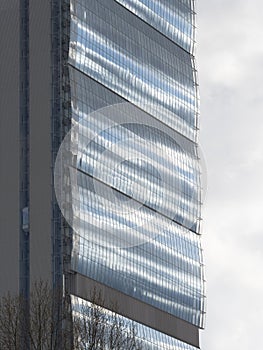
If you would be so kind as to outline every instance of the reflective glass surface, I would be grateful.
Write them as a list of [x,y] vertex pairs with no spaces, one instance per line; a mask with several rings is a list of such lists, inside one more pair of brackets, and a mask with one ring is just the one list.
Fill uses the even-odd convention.
[[192,53],[194,48],[194,0],[176,0],[178,1],[170,0],[115,0],[164,34],[186,50]]
[[[71,0],[71,24],[69,62],[71,92],[72,122],[78,129],[78,149],[76,153],[77,184],[78,190],[73,196],[74,226],[78,227],[73,237],[72,268],[80,273],[161,309],[202,328],[204,320],[204,284],[202,250],[200,243],[200,197],[201,189],[197,147],[195,142],[197,136],[198,102],[193,59],[192,55],[183,49],[191,51],[193,36],[192,7],[189,0],[175,2],[169,1],[155,1]],[[98,110],[104,107],[121,105],[129,100],[138,119],[131,123],[127,110],[122,110],[123,122],[114,124],[110,116]],[[117,236],[125,240],[129,233],[129,244],[115,248],[112,243]],[[142,12],[133,13],[144,4],[145,13],[150,13],[152,17],[143,17]],[[188,349],[172,343],[167,349]],[[161,13],[164,21],[156,22],[156,17]],[[166,3],[169,8],[170,16],[163,9]],[[87,134],[94,135],[91,141],[86,139]],[[121,210],[116,210],[116,202],[121,204]],[[185,23],[185,36],[181,35]],[[171,35],[176,44],[167,38]],[[149,21],[151,27],[141,20]],[[165,27],[164,20],[171,26]],[[178,11],[176,3],[180,3]]]
[[195,77],[192,56],[170,41],[165,39],[159,32],[146,25],[139,19],[114,1],[88,0],[71,0],[71,14],[70,61],[72,65],[106,86],[124,98],[140,107],[190,139],[195,140],[197,123],[198,105]]
[[[122,100],[112,92],[71,67],[70,72],[73,121],[78,124],[77,181],[79,191],[74,198],[74,226],[79,228],[74,238],[73,259],[73,268],[81,273],[197,325],[201,325],[203,321],[204,305],[204,295],[202,254],[199,237],[195,232],[199,230],[198,219],[200,212],[200,203],[198,198],[200,191],[200,176],[193,143],[188,141],[184,148],[180,148],[176,142],[176,134],[171,138],[160,129],[149,127],[145,113],[133,107],[132,112],[139,115],[138,119],[143,120],[143,124],[127,123],[110,126],[110,115],[102,109],[94,113],[98,108],[111,104],[117,107],[114,116],[120,108]],[[117,249],[111,246],[118,236],[125,240],[128,234],[130,247]],[[123,121],[128,113],[127,107],[121,110]],[[86,133],[95,135],[89,143],[85,137]],[[116,199],[122,203],[121,210],[116,209],[115,203]],[[133,155],[131,160],[127,160],[129,153]]]
[[[202,255],[198,237],[175,225],[166,228],[162,227],[163,222],[157,221],[154,217],[150,217],[151,223],[146,229],[155,230],[157,237],[150,242],[128,248],[113,248],[97,245],[87,238],[101,234],[101,230],[87,220],[82,220],[79,224],[84,226],[80,234],[75,236],[73,255],[73,269],[89,277],[163,310],[198,326],[202,326],[202,313],[204,309],[203,271],[200,261]],[[116,226],[116,231],[121,226],[120,217],[117,222],[111,224]],[[84,230],[89,231],[88,235],[81,235]],[[102,215],[99,220],[106,220]]]
[[[197,350],[197,348],[164,334],[146,326],[137,322],[132,321],[129,319],[120,315],[113,314],[112,312],[104,308],[100,309],[101,317],[107,320],[109,328],[110,330],[113,318],[115,323],[116,321],[115,317],[117,318],[117,322],[122,322],[120,323],[124,325],[123,332],[127,329],[127,333],[131,332],[131,329],[134,329],[135,336],[137,343],[142,349],[149,350]],[[73,296],[71,297],[72,303],[73,314],[80,318],[84,316],[82,315],[83,309],[85,310],[85,316],[87,317],[89,314],[88,308],[92,308],[92,304],[81,299]],[[85,309],[87,307],[87,312]]]
[[[79,162],[78,166],[81,171],[125,194],[131,196],[136,200],[195,232],[199,232],[200,212],[200,174],[196,146],[191,142],[178,144],[178,134],[172,132],[168,136],[169,129],[164,127],[159,123],[153,120],[146,121],[147,115],[139,109],[131,106],[130,111],[127,105],[116,107],[121,115],[122,124],[110,125],[110,116],[103,116],[103,110],[99,113],[90,113],[108,103],[125,102],[110,91],[71,67],[70,72],[72,84],[71,95],[74,102],[72,106],[73,117],[76,121],[80,121],[79,130]],[[85,133],[97,135],[87,144]],[[135,113],[137,120],[144,121],[140,123],[130,121]]]

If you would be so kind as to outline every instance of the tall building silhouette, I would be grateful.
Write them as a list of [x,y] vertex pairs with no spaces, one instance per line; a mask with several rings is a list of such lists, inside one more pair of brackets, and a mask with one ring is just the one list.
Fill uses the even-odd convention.
[[31,281],[40,277],[51,281],[54,289],[63,288],[63,297],[73,313],[81,299],[89,301],[93,288],[102,292],[105,308],[112,309],[112,301],[118,302],[118,314],[128,322],[135,322],[138,328],[138,336],[147,349],[178,349],[192,350],[199,347],[199,329],[204,327],[205,303],[203,261],[200,237],[201,205],[201,175],[198,148],[199,99],[194,55],[195,43],[195,0],[80,0],[24,1],[4,0],[0,6],[1,46],[6,48],[1,55],[2,66],[1,91],[1,161],[4,165],[0,181],[2,193],[1,204],[1,264],[8,267],[1,276],[1,292],[12,290],[28,295]]

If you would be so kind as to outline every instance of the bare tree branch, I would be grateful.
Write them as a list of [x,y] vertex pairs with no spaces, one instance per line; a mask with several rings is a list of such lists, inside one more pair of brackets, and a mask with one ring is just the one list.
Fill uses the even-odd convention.
[[[145,349],[138,337],[136,324],[126,320],[118,314],[117,303],[111,308],[116,311],[107,310],[104,306],[105,304],[100,292],[93,290],[89,302],[77,298],[77,305],[72,313],[72,327],[63,331],[63,336],[64,349],[81,350],[140,350]],[[56,333],[58,325],[58,320],[54,320],[53,311],[53,307],[54,293],[48,283],[41,280],[33,284],[30,299],[30,307],[29,324],[28,329],[23,328],[24,324],[28,324],[20,317],[21,309],[24,304],[20,297],[8,295],[0,299],[0,350],[20,350],[19,335],[21,327],[25,333],[26,331],[30,341],[31,350],[56,350]],[[73,344],[68,347],[67,343],[69,338],[73,339]],[[66,333],[71,331],[71,335]]]

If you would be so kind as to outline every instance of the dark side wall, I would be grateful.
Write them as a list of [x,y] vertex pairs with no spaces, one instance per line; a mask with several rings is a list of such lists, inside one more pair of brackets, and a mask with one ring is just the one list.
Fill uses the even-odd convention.
[[0,294],[8,290],[13,292],[17,292],[18,288],[19,259],[18,254],[19,243],[18,239],[19,235],[19,9],[19,0],[1,0],[0,3]]
[[[29,26],[30,36],[30,108],[30,234],[31,256],[30,255],[31,282],[36,278],[50,279],[51,275],[51,168],[50,160],[51,156],[50,104],[51,100],[50,57],[50,2],[41,0],[30,0],[30,22]],[[17,293],[19,278],[19,0],[0,0],[0,7],[0,133],[0,265],[0,295],[8,291]]]
[[31,244],[31,281],[39,277],[46,279],[50,278],[51,270],[51,162],[51,132],[50,125],[51,103],[51,66],[50,59],[51,55],[50,50],[50,1],[36,0],[31,0],[29,9],[30,17],[30,90],[30,150],[31,154],[30,185],[31,190],[30,194],[31,212],[30,226]]

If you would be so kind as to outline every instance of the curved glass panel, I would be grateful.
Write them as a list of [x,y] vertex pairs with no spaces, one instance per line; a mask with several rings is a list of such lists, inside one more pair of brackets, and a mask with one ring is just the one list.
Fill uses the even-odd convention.
[[[127,106],[116,105],[116,110],[112,109],[112,114],[120,113],[121,124],[112,124],[109,115],[103,116],[103,110],[98,113],[89,113],[98,108],[98,104],[91,106],[97,93],[102,102],[99,104],[104,106],[107,100],[115,103],[114,94],[77,71],[71,68],[71,78],[74,82],[71,93],[74,102],[72,106],[72,113],[75,120],[80,120],[79,126],[78,167],[82,172],[132,198],[172,220],[198,233],[201,213],[200,194],[201,193],[199,164],[196,154],[196,146],[188,141],[188,150],[184,144],[178,144],[178,134],[172,133],[160,124],[146,121],[146,114],[132,105],[129,111]],[[86,133],[95,135],[90,143],[85,137]],[[140,122],[131,122],[134,114]],[[105,114],[109,114],[109,109],[106,109]]]
[[147,22],[190,53],[193,53],[194,47],[194,17],[193,0],[176,1],[166,0],[115,0],[124,6],[132,12]]
[[[73,268],[78,272],[155,306],[198,326],[202,325],[204,309],[204,290],[202,256],[199,236],[187,229],[199,232],[198,219],[200,215],[200,176],[194,145],[190,140],[183,149],[177,145],[176,133],[171,137],[155,127],[153,121],[147,123],[147,114],[133,107],[132,112],[139,115],[138,119],[144,120],[142,124],[128,123],[124,120],[131,120],[131,116],[122,115],[123,124],[112,125],[109,121],[110,116],[103,109],[94,113],[98,108],[124,101],[101,85],[71,67],[70,72],[72,107],[72,114],[79,131],[77,162],[78,175],[77,180],[79,191],[73,199],[75,205],[73,209],[74,223],[79,229],[74,238],[73,259]],[[125,238],[128,231],[131,248],[123,249],[108,248],[117,235]],[[116,199],[122,203],[122,210],[118,211],[114,205]],[[85,139],[86,133],[94,135],[91,142]],[[128,153],[133,155],[131,161],[127,160]],[[141,238],[145,244],[136,245]],[[138,155],[138,162],[134,157],[134,153]],[[120,113],[128,113],[127,108]]]
[[[200,229],[200,173],[196,143],[198,115],[198,103],[194,62],[191,54],[193,45],[193,24],[192,1],[184,0],[178,1],[178,5],[171,1],[71,0],[71,24],[69,58],[72,118],[72,124],[78,127],[78,147],[76,154],[77,192],[73,193],[73,226],[78,228],[73,236],[72,269],[91,278],[176,316],[199,327],[203,327],[205,307],[203,264],[199,233]],[[138,121],[131,122],[124,109],[121,122],[113,123],[115,119],[97,110],[104,107],[120,104],[130,101]],[[128,231],[130,244],[115,248],[111,244],[118,234],[125,241]],[[169,346],[153,347],[153,349],[194,349],[168,342]],[[122,210],[116,210],[115,202],[120,203]],[[162,12],[164,3],[170,12]],[[138,13],[143,3],[145,12]],[[86,139],[86,134],[93,135],[91,139]],[[157,21],[161,13],[163,20]],[[142,19],[148,22],[151,26],[146,25]],[[168,37],[160,34],[157,29]]]
[[95,79],[129,101],[142,108],[152,115],[190,139],[195,140],[196,136],[198,105],[196,90],[195,76],[193,68],[193,58],[178,46],[164,39],[162,35],[152,28],[147,26],[135,16],[131,16],[129,12],[113,1],[72,1],[71,12],[71,26],[69,60],[72,65],[81,71]]
[[[114,217],[110,211],[100,213],[100,208],[95,203],[93,213],[89,215],[92,219],[87,221],[87,216],[75,217],[79,222],[80,228],[80,234],[74,237],[73,255],[72,259],[73,269],[82,274],[165,311],[198,326],[203,326],[204,296],[202,254],[199,237],[172,222],[168,227],[167,222],[148,210],[141,209],[137,217],[133,217],[133,222],[126,223],[124,217]],[[148,230],[150,234],[155,233],[156,237],[149,242],[133,247],[120,249],[107,247],[93,243],[95,237],[99,238],[102,234],[102,229],[95,226],[97,220],[105,221],[106,225],[115,227],[115,232],[119,230],[125,230],[125,224],[130,229],[133,224],[132,232],[136,240],[138,233],[144,233]],[[145,218],[150,222],[140,227],[140,218]],[[90,193],[88,199],[97,199]],[[108,236],[110,242],[110,229],[104,237]]]
[[[114,314],[109,310],[105,308],[99,308],[100,316],[101,319],[107,320],[106,327],[104,334],[104,341],[110,342],[106,335],[111,332],[107,332],[107,326],[111,331],[113,324],[122,324],[122,337],[126,332],[127,336],[131,333],[134,335],[137,344],[140,349],[151,350],[197,350],[197,348],[169,336],[146,326],[137,322],[131,320],[118,314]],[[72,309],[75,317],[84,318],[82,317],[90,318],[94,317],[92,312],[93,304],[82,299],[77,297],[71,296],[72,305]],[[89,329],[89,318],[86,322],[86,325],[88,325],[88,329],[93,330],[91,325]]]

